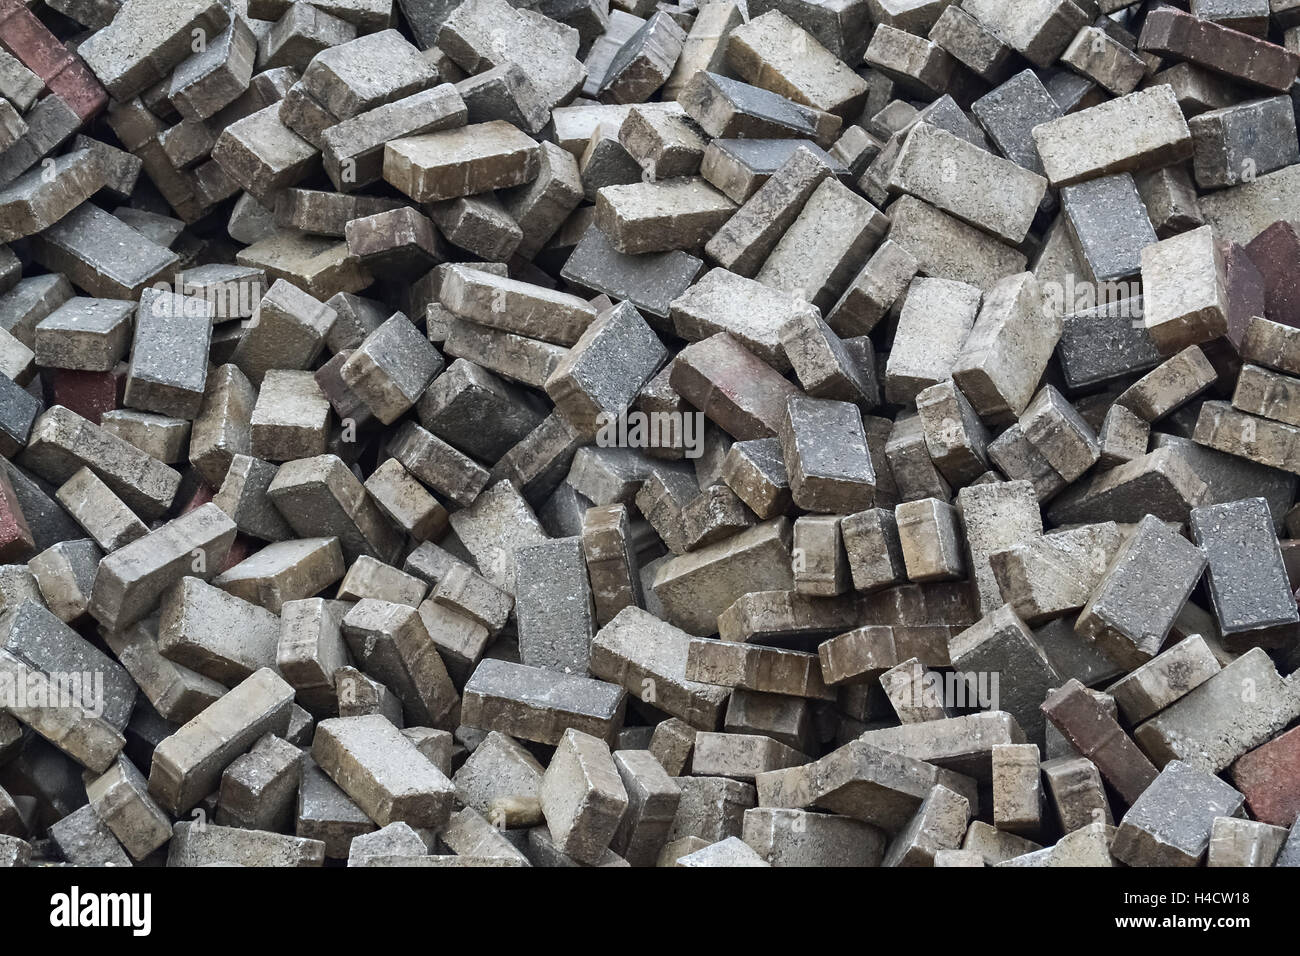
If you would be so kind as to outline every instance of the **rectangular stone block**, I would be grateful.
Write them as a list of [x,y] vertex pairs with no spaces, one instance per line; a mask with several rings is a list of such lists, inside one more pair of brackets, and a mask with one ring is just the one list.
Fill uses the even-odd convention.
[[1218,380],[1215,370],[1202,349],[1197,346],[1190,346],[1164,362],[1125,390],[1116,400],[1116,404],[1129,409],[1146,421],[1152,423],[1165,416],[1213,385]]
[[320,722],[312,746],[312,759],[381,827],[400,820],[414,827],[442,828],[449,820],[454,789],[450,781],[429,762],[402,733],[384,718],[376,715],[367,717],[335,718]]
[[304,180],[314,168],[319,168],[320,150],[287,126],[280,118],[280,102],[275,102],[223,129],[212,149],[212,157],[231,179],[269,209],[274,209],[277,191]]
[[691,680],[767,693],[777,693],[800,697],[831,699],[834,695],[823,683],[817,655],[799,652],[724,641],[713,641],[696,638],[691,641],[686,662],[686,677]]
[[776,437],[784,416],[786,399],[797,395],[799,390],[747,349],[732,334],[720,332],[682,350],[672,365],[670,380],[673,389],[734,437],[742,440]]
[[157,641],[157,622],[153,619],[147,619],[123,630],[112,631],[105,634],[105,642],[161,716],[168,721],[179,724],[186,723],[226,693],[226,686],[161,656]]
[[282,735],[286,732],[294,690],[269,668],[262,668],[159,744],[154,753],[149,782],[149,792],[164,810],[177,815],[185,814],[216,788],[225,767],[267,733]]
[[[822,513],[851,513],[874,504],[875,474],[858,409],[850,403],[790,396],[779,429],[783,454],[789,472],[792,500],[801,508]],[[822,443],[829,440],[835,443],[833,449]]]
[[348,608],[343,603],[316,598],[285,601],[280,608],[281,625],[276,654],[276,668],[295,689],[299,700],[314,712],[332,717],[338,708],[333,674],[347,663],[348,657],[340,626]]
[[643,598],[638,565],[626,506],[618,504],[587,508],[582,520],[581,533],[583,550],[592,593],[597,626],[604,628],[625,608],[642,605]]
[[[1046,183],[1040,176],[1010,161],[1001,159],[936,126],[921,122],[913,126],[907,135],[888,179],[888,190],[909,194],[1012,243],[1018,243],[1023,239],[1046,189]],[[959,166],[964,172],[959,182],[951,182],[945,170]]]
[[1128,804],[1132,805],[1157,777],[1157,770],[1138,746],[1077,679],[1072,678],[1042,701],[1042,710],[1049,720],[1081,754],[1095,764],[1101,774]]
[[434,202],[524,184],[537,177],[539,169],[539,149],[534,141],[508,123],[495,121],[388,141],[384,148],[384,179],[418,202]]
[[9,688],[24,688],[21,699],[6,704],[7,712],[77,762],[99,773],[107,770],[125,745],[125,738],[119,730],[102,717],[94,716],[92,712],[79,705],[66,706],[55,680],[41,669],[6,651],[0,651],[0,675]]
[[1108,688],[1126,722],[1134,727],[1176,701],[1219,672],[1220,664],[1203,637],[1193,634],[1157,656]]
[[702,729],[710,730],[719,726],[723,705],[729,695],[725,689],[685,677],[691,636],[638,608],[626,608],[598,632],[592,644],[589,669],[594,676],[625,688],[630,693],[642,695],[648,685],[653,688],[653,706]]
[[1190,512],[1190,525],[1193,539],[1207,556],[1207,588],[1225,646],[1236,652],[1251,647],[1273,647],[1290,645],[1294,640],[1300,623],[1267,503],[1263,498],[1246,498],[1234,502],[1203,506]]
[[1044,307],[1042,289],[1031,273],[1023,273],[997,281],[988,291],[976,320],[952,368],[952,378],[984,420],[994,421],[1023,413],[1060,337],[1062,326],[1060,318]]
[[1164,354],[1171,354],[1187,346],[1209,341],[1228,332],[1228,297],[1226,269],[1221,245],[1217,242],[1212,226],[1202,227],[1148,246],[1142,250],[1143,320],[1155,346]]
[[[1206,554],[1182,538],[1153,516],[1147,516],[1119,552],[1076,622],[1076,631],[1097,644],[1108,656],[1127,667],[1138,667],[1158,653],[1178,613],[1206,566]],[[1158,587],[1141,583],[1148,580],[1161,582]]]
[[1138,42],[1140,50],[1176,57],[1252,85],[1283,92],[1289,89],[1295,79],[1300,57],[1286,49],[1212,21],[1170,9],[1146,19]]
[[33,239],[33,257],[52,272],[61,272],[93,297],[138,300],[145,289],[178,264],[178,255],[159,245],[92,203],[86,202]]
[[331,536],[279,541],[270,544],[224,571],[213,580],[217,586],[242,599],[260,605],[274,614],[280,613],[286,603],[310,597],[344,576],[345,565],[338,537]]
[[1034,128],[1032,134],[1039,151],[1047,178],[1053,187],[1066,186],[1102,175],[1135,171],[1167,165],[1189,159],[1193,153],[1191,133],[1171,87],[1153,86],[1044,123]]
[[1300,703],[1293,690],[1277,673],[1272,662],[1261,648],[1252,648],[1185,696],[1138,727],[1134,737],[1158,766],[1178,759],[1197,769],[1217,773],[1229,765],[1238,757],[1269,739],[1300,714]]
[[1253,365],[1245,365],[1241,369],[1233,396],[1233,406],[1241,411],[1291,425],[1300,424],[1300,416],[1297,412],[1293,387],[1294,378],[1269,371]]
[[99,817],[133,858],[138,862],[172,838],[172,829],[167,816],[147,793],[147,781],[131,761],[124,757],[120,757],[108,771],[87,785],[87,796]]
[[364,552],[385,561],[391,560],[400,546],[400,540],[394,528],[366,495],[362,484],[335,455],[324,455],[285,462],[266,491],[269,497],[297,534],[303,537],[338,537],[346,559],[352,560]]
[[1099,821],[1113,826],[1112,815],[1100,773],[1093,762],[1083,757],[1061,757],[1043,762],[1041,766],[1047,789],[1063,831],[1068,834]]
[[400,99],[380,105],[329,127],[321,133],[323,166],[332,183],[342,192],[351,192],[373,184],[382,178],[386,143],[392,140],[464,126],[467,120],[467,105],[450,83],[444,83]]
[[107,629],[122,629],[147,615],[165,592],[182,578],[194,574],[207,580],[216,575],[224,563],[236,533],[235,524],[217,506],[209,503],[175,519],[105,557],[96,575],[89,611]]
[[1112,852],[1120,861],[1132,866],[1196,866],[1208,849],[1215,818],[1239,814],[1243,801],[1242,795],[1220,779],[1179,761],[1172,761],[1130,809],[1121,821],[1112,844]]
[[548,829],[557,849],[581,863],[595,864],[603,857],[628,808],[628,796],[608,745],[603,739],[570,728],[564,732],[539,787],[539,796]]
[[797,809],[815,807],[863,821],[893,833],[902,830],[935,784],[943,784],[962,794],[973,791],[973,781],[913,758],[889,752],[858,739],[814,762],[798,767],[761,774],[756,780],[762,806]]
[[679,92],[677,100],[709,136],[724,138],[774,138],[807,137],[824,146],[829,145],[841,124],[840,118],[796,103],[777,93],[708,71],[699,71]]
[[968,486],[959,492],[956,499],[966,539],[968,569],[975,585],[977,611],[986,615],[1000,607],[1003,602],[990,558],[993,553],[1012,547],[1025,539],[1038,536],[1042,531],[1042,516],[1031,484],[1024,481],[1011,481]]
[[894,339],[885,368],[885,392],[890,401],[903,403],[913,400],[925,389],[948,379],[976,320],[981,299],[980,289],[968,284],[940,278],[916,278],[908,286]]
[[462,722],[468,726],[500,731],[523,739],[551,745],[558,744],[566,729],[573,728],[603,739],[610,739],[622,722],[626,699],[622,689],[610,683],[574,675],[559,675],[553,671],[486,658],[478,666],[464,688],[462,703]]
[[161,604],[158,630],[159,650],[164,657],[229,686],[237,685],[257,670],[274,665],[281,624],[274,614],[210,585],[195,577],[186,576],[164,595]]
[[871,591],[901,582],[906,572],[897,526],[893,512],[884,508],[874,508],[846,516],[841,520],[840,527],[854,589],[858,591]]
[[132,407],[176,418],[193,419],[199,414],[203,402],[212,322],[212,306],[201,300],[149,289],[142,294],[136,315],[135,330],[123,401]]
[[685,292],[702,268],[702,260],[681,250],[631,257],[618,252],[599,228],[587,227],[561,270],[561,278],[594,292],[629,301],[644,314],[661,319],[668,318],[671,302]]
[[874,205],[858,196],[837,180],[825,179],[815,188],[796,218],[772,250],[755,276],[760,283],[798,294],[826,311],[835,304],[886,232],[888,220]]
[[1049,689],[1059,682],[1059,674],[1029,630],[1009,606],[1004,605],[953,639],[949,648],[952,665],[970,686],[977,686],[981,678],[987,685],[993,673],[998,674],[997,708],[1010,713],[1021,727],[1030,743],[1043,743],[1045,723],[1040,706]]

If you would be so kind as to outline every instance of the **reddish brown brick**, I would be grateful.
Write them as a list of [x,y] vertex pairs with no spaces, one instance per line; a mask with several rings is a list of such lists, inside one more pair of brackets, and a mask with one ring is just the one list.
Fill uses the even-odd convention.
[[1294,280],[1300,269],[1300,236],[1290,221],[1280,220],[1264,230],[1246,246],[1246,251],[1259,272],[1263,284],[1265,301],[1265,317],[1275,322],[1300,328],[1300,284]]
[[1103,776],[1127,803],[1132,804],[1158,775],[1156,769],[1116,720],[1107,713],[1078,680],[1073,678],[1048,695],[1041,708],[1048,719],[1081,754],[1094,762]]
[[63,99],[84,122],[97,114],[108,104],[108,94],[81,58],[68,50],[20,0],[0,0],[0,42],[45,83],[49,90]]
[[212,501],[215,496],[215,492],[207,483],[200,482],[195,488],[191,496],[180,509],[179,514],[187,514]]
[[1232,767],[1231,774],[1234,785],[1244,794],[1251,813],[1257,820],[1278,826],[1289,827],[1295,823],[1300,812],[1300,726],[1279,736],[1239,758]]
[[1280,92],[1287,91],[1296,78],[1300,58],[1281,46],[1169,7],[1154,10],[1147,16],[1139,40],[1139,47],[1142,51],[1172,56],[1251,84]]
[[22,563],[34,555],[36,551],[32,535],[11,484],[4,472],[0,470],[0,563]]
[[62,405],[97,425],[101,425],[103,413],[119,408],[125,377],[113,372],[89,372],[59,369],[44,369],[42,376],[47,407],[55,405]]
[[[1252,317],[1266,315],[1267,297],[1263,275],[1245,247],[1237,243],[1224,243],[1224,260],[1228,301],[1228,328],[1227,337],[1235,349],[1240,347]],[[1213,364],[1220,350],[1215,347],[1215,343],[1208,343],[1205,349]]]

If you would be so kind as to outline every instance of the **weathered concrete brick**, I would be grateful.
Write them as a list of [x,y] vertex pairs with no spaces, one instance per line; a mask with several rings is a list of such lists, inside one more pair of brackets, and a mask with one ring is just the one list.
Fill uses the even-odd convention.
[[1182,697],[1220,671],[1220,664],[1202,636],[1192,635],[1146,663],[1106,690],[1113,697],[1125,720],[1131,725],[1137,725]]
[[1112,815],[1099,770],[1093,762],[1083,757],[1061,757],[1042,762],[1041,768],[1044,780],[1062,830],[1068,834],[1098,822],[1113,825]]
[[142,294],[136,316],[134,337],[124,399],[127,404],[139,409],[178,418],[194,419],[202,407],[212,320],[212,307],[201,300],[149,289]]
[[890,752],[858,739],[816,761],[803,766],[761,774],[756,781],[762,806],[797,809],[816,807],[866,822],[892,833],[902,830],[936,784],[941,784],[964,796],[973,790],[973,781],[913,758]]
[[626,701],[624,690],[612,684],[574,675],[559,675],[554,671],[485,658],[464,687],[462,721],[468,726],[500,731],[524,739],[553,745],[558,743],[567,728],[572,728],[608,739],[621,724]]
[[1208,557],[1207,587],[1225,645],[1234,651],[1252,646],[1269,647],[1287,645],[1294,640],[1298,619],[1267,503],[1263,498],[1249,498],[1230,503],[1203,506],[1191,511],[1190,522],[1193,539]]
[[1297,742],[1300,738],[1292,729],[1239,758],[1232,766],[1231,775],[1234,785],[1244,793],[1249,810],[1258,820],[1278,826],[1293,825],[1296,814],[1300,813],[1293,773]]
[[206,504],[173,520],[105,557],[97,572],[89,611],[101,624],[110,629],[121,629],[148,614],[165,591],[185,576],[196,575],[208,580],[219,572],[234,540],[236,529],[234,523],[216,505]]
[[290,461],[320,455],[326,451],[330,406],[313,375],[309,371],[273,369],[266,373],[249,420],[252,455],[266,461]]
[[948,379],[977,318],[981,296],[979,289],[965,283],[938,278],[917,278],[909,285],[885,371],[885,393],[892,402],[904,402],[915,399],[922,390]]
[[691,680],[768,693],[782,693],[792,696],[827,699],[834,695],[823,683],[817,655],[800,652],[724,641],[714,641],[696,638],[691,641],[686,662],[686,676]]
[[329,719],[318,725],[312,748],[312,757],[351,798],[377,823],[383,826],[399,821],[418,827],[441,828],[449,818],[454,789],[450,781],[418,752],[413,744],[385,719],[378,716]]
[[797,395],[799,390],[745,348],[730,333],[720,332],[682,350],[672,365],[670,384],[679,394],[733,436],[742,440],[776,437],[784,416],[786,399]]
[[1157,777],[1157,770],[1129,736],[1077,679],[1072,678],[1049,695],[1042,703],[1042,711],[1051,722],[1082,755],[1094,763],[1102,775],[1127,803],[1133,804]]
[[373,184],[382,178],[387,141],[465,126],[467,119],[467,105],[450,83],[444,83],[406,97],[376,107],[330,127],[321,134],[323,166],[332,183],[342,192],[351,192]]
[[[850,403],[791,396],[786,403],[785,413],[779,428],[783,454],[789,473],[792,499],[799,507],[822,513],[850,513],[874,504],[875,474],[862,425],[860,412]],[[822,443],[830,441],[834,447],[828,448]]]
[[511,125],[501,120],[388,141],[384,148],[384,179],[418,202],[431,202],[469,196],[489,190],[522,185],[536,178],[539,170],[539,148],[534,141]]
[[978,611],[983,614],[991,613],[1003,603],[990,559],[993,553],[1013,546],[1025,539],[1042,534],[1042,519],[1032,485],[1023,481],[1011,481],[968,486],[959,492],[956,499],[966,538],[969,571],[975,585]]
[[983,24],[1036,66],[1047,67],[1063,52],[1077,31],[1087,24],[1088,17],[1084,10],[1067,0],[1037,0],[1023,8],[1014,10],[994,0],[972,0],[963,4],[963,9]]
[[1176,758],[1196,768],[1217,772],[1231,764],[1233,760],[1262,743],[1295,718],[1300,709],[1293,690],[1280,678],[1266,653],[1258,648],[1252,648],[1185,696],[1138,727],[1135,737],[1157,764],[1163,765]]
[[[922,122],[916,124],[907,135],[888,180],[889,190],[910,194],[1012,243],[1022,241],[1046,189],[1046,183],[1040,176],[1010,161],[1001,159],[936,126]],[[953,169],[959,170],[954,179]]]
[[123,4],[110,24],[82,44],[78,51],[90,68],[116,99],[129,98],[165,76],[191,53],[192,30],[201,30],[207,36],[216,37],[231,20],[231,12],[214,0],[188,0],[159,9],[148,3],[135,0]]
[[722,138],[785,138],[796,136],[811,138],[821,146],[828,146],[842,123],[839,117],[800,105],[776,93],[707,71],[699,71],[680,91],[677,99],[687,113],[711,136]]
[[259,669],[274,665],[281,624],[275,614],[188,575],[162,596],[158,631],[159,651],[167,658],[228,686],[234,686]]
[[259,605],[274,613],[280,613],[285,603],[310,597],[341,578],[345,568],[342,551],[337,536],[300,538],[272,543],[224,571],[213,580],[217,586],[242,599]]
[[215,789],[226,766],[267,733],[284,734],[287,728],[294,690],[269,668],[263,668],[252,675],[165,740],[155,749],[149,782],[149,792],[164,810],[174,814],[184,814]]
[[905,574],[905,565],[893,512],[884,508],[874,508],[846,516],[841,520],[840,527],[854,589],[860,591],[870,591],[901,582]]
[[314,712],[331,717],[338,710],[334,678],[335,672],[346,664],[348,657],[340,626],[348,608],[343,603],[316,598],[285,600],[280,606],[280,631],[276,652],[276,668],[294,688],[300,701]]
[[[1125,666],[1137,667],[1158,653],[1178,612],[1206,566],[1206,554],[1169,530],[1159,519],[1149,515],[1142,521],[1116,556],[1076,623],[1078,633],[1097,643],[1106,654]],[[1161,581],[1157,588],[1138,583],[1148,579]],[[1145,594],[1146,600],[1138,601],[1136,594]]]
[[952,368],[952,377],[983,419],[996,420],[1023,413],[1059,339],[1062,327],[1060,318],[1044,308],[1042,288],[1029,272],[999,280],[988,290],[974,324]]
[[1099,176],[1167,165],[1190,158],[1192,154],[1192,136],[1172,90],[1161,85],[1148,88],[1044,123],[1034,128],[1032,135],[1037,146],[1049,181],[1053,187],[1065,186]]
[[1127,536],[1116,523],[1104,522],[1027,538],[1005,550],[993,552],[989,557],[1002,596],[1027,623],[1038,625],[1047,620],[1083,607],[1095,590]]
[[759,282],[790,292],[794,292],[827,311],[840,297],[865,262],[870,251],[885,235],[887,219],[880,211],[836,180],[827,178],[814,189],[796,218],[777,243],[755,276]]
[[1180,761],[1172,761],[1137,800],[1121,821],[1112,844],[1112,852],[1121,861],[1131,866],[1196,866],[1208,848],[1215,818],[1238,814],[1243,804],[1242,795],[1227,784],[1204,771],[1196,769]]
[[935,43],[888,24],[882,24],[873,34],[864,57],[864,62],[887,76],[896,83],[916,94],[928,98],[943,93],[953,82],[957,62]]
[[722,707],[728,696],[725,689],[685,677],[691,636],[638,608],[626,608],[597,633],[591,647],[590,671],[596,677],[619,685],[644,699],[648,680],[653,691],[653,706],[703,729],[714,729],[719,725]]
[[953,580],[964,576],[965,568],[954,509],[948,503],[932,498],[901,503],[895,508],[895,517],[908,579],[914,582]]
[[153,242],[112,215],[87,201],[34,239],[33,256],[53,272],[62,272],[89,294],[95,297],[138,300],[145,288],[178,263],[178,257],[171,251]]
[[999,674],[998,708],[1014,716],[1031,744],[1043,741],[1044,720],[1039,707],[1049,688],[1059,682],[1059,675],[1032,634],[1009,606],[1004,605],[953,639],[950,648],[952,666],[961,674],[965,674],[968,685],[994,673]]

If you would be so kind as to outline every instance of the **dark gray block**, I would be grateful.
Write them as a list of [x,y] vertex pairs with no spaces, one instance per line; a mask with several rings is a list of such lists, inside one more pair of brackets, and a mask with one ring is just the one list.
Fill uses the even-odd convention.
[[671,302],[683,294],[703,268],[702,260],[681,250],[632,256],[618,252],[600,229],[593,226],[588,229],[564,265],[561,276],[568,281],[619,300],[629,301],[641,312],[665,320],[669,318]]
[[1253,497],[1225,503],[1204,506],[1191,510],[1190,525],[1193,539],[1208,557],[1207,587],[1225,645],[1232,650],[1245,650],[1252,646],[1277,647],[1293,643],[1300,617],[1289,583],[1267,502],[1263,498]]
[[1132,174],[1122,173],[1098,178],[1062,188],[1060,193],[1062,206],[1079,258],[1095,282],[1115,281],[1136,275],[1141,271],[1140,250],[1158,240],[1138,192]]

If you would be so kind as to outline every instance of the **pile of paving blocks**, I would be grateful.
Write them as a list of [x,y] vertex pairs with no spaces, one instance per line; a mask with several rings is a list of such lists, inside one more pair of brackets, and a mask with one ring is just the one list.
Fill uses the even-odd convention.
[[681,0],[0,0],[0,865],[505,866],[1300,866],[1300,145],[1300,0]]

